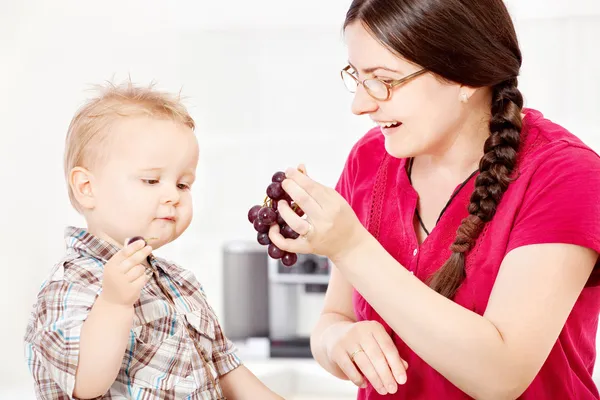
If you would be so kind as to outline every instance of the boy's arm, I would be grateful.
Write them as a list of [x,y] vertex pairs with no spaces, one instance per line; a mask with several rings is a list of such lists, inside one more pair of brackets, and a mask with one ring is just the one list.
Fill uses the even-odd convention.
[[213,349],[212,358],[218,374],[219,374],[219,382],[226,398],[233,400],[253,400],[257,399],[274,400],[283,400],[283,398],[272,391],[265,385],[247,368],[243,365],[241,360],[237,357],[237,350],[234,344],[225,336],[214,310],[210,305],[202,286],[198,283],[199,290],[205,301],[205,306],[208,311],[209,317],[214,322],[214,328],[215,338],[213,342]]
[[274,400],[281,400],[285,399],[272,391],[265,385],[249,370],[245,366],[241,365],[223,376],[221,376],[220,381],[225,397],[232,400],[253,400],[257,399]]
[[126,349],[133,320],[134,311],[133,307],[120,306],[106,302],[101,294],[94,304],[81,330],[80,345],[80,354],[75,379],[73,395],[81,399],[91,399],[105,394],[117,377]]
[[152,250],[151,246],[146,246],[144,240],[139,240],[130,244],[116,252],[104,266],[102,280],[102,291],[95,302],[90,313],[81,330],[80,349],[80,357],[75,378],[74,395],[82,399],[91,399],[106,393],[115,380],[120,370],[127,346],[134,315],[134,304],[139,298],[142,287],[147,283],[149,277],[145,272],[145,267],[141,264],[148,256]]

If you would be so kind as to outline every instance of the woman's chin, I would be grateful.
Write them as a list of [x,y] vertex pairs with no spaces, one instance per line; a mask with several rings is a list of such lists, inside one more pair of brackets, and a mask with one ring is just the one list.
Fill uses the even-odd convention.
[[385,148],[388,154],[393,157],[401,159],[402,158],[412,157],[414,154],[414,144],[407,140],[403,140],[397,136],[393,137],[385,137]]

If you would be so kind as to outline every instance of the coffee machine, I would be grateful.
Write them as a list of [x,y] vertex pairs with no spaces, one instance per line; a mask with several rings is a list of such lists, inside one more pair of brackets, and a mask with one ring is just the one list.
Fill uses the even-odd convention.
[[267,253],[267,248],[255,242],[238,241],[225,244],[223,251],[223,274],[224,306],[223,325],[226,336],[235,341],[245,341],[249,339],[263,338],[269,341],[269,357],[302,358],[312,358],[308,334],[300,332],[299,321],[302,314],[309,314],[315,321],[321,311],[320,307],[304,303],[307,294],[319,296],[326,291],[330,274],[330,265],[327,258],[310,254],[298,254],[298,261],[291,267],[284,266],[281,261],[270,258]]
[[[301,306],[301,295],[303,291],[309,293],[324,293],[327,289],[330,273],[330,265],[327,258],[311,254],[298,254],[298,260],[293,266],[287,267],[282,264],[281,260],[269,258],[268,263],[269,297],[269,326],[270,348],[271,357],[311,357],[309,337],[302,335],[298,335],[298,313]],[[314,312],[320,313],[319,309]]]

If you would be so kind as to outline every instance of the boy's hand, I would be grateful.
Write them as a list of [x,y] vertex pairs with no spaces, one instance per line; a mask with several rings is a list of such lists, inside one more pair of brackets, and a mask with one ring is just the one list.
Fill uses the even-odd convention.
[[104,268],[101,297],[107,302],[117,305],[129,307],[133,305],[139,298],[141,289],[148,281],[150,277],[146,273],[146,268],[142,263],[151,253],[153,249],[150,245],[145,245],[145,240],[137,240],[119,251],[107,262]]

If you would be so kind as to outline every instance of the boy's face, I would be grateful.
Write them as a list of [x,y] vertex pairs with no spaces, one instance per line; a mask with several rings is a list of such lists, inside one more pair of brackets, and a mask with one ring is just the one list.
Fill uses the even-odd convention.
[[104,163],[100,162],[94,170],[92,187],[94,198],[94,207],[86,214],[90,230],[115,244],[122,245],[127,237],[138,236],[159,238],[148,242],[155,249],[174,240],[181,235],[190,224],[193,213],[191,186],[194,181],[199,154],[198,143],[192,129],[178,122],[147,117],[130,117],[122,120],[113,125],[107,139],[105,154],[100,156]]

